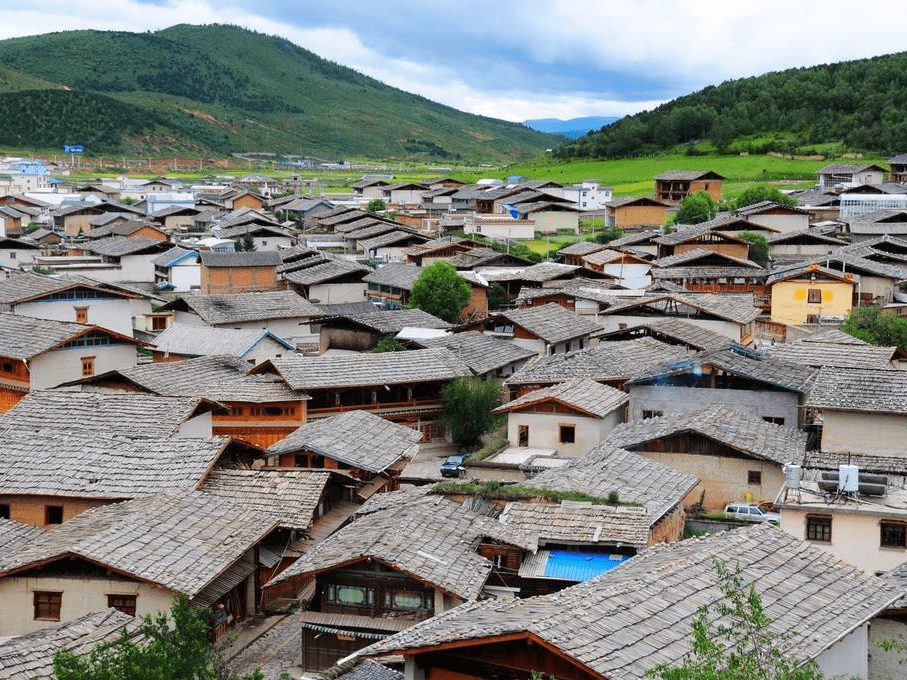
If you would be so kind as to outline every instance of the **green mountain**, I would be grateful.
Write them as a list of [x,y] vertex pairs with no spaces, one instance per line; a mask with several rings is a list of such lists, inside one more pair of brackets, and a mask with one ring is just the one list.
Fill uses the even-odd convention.
[[320,57],[284,39],[226,25],[178,25],[161,31],[145,33],[74,31],[0,41],[0,144],[55,149],[65,144],[84,144],[87,153],[148,155],[221,155],[237,152],[267,152],[331,159],[354,157],[423,159],[433,161],[507,161],[534,156],[559,140],[519,124],[468,114],[392,87]]
[[769,151],[809,153],[826,145],[883,155],[907,152],[907,56],[906,52],[873,58],[774,72],[757,77],[729,81],[674,100],[652,110],[623,118],[555,151],[557,158],[600,158],[635,156],[709,140],[720,152],[749,152],[764,153]]

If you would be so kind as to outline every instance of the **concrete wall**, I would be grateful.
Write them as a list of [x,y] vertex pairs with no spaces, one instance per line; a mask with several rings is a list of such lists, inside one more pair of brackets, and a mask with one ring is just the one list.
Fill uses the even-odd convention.
[[[808,315],[837,316],[845,316],[851,311],[854,283],[823,280],[812,281],[804,280],[792,280],[790,281],[778,281],[771,286],[771,320],[778,323],[793,324],[806,324]],[[809,290],[820,290],[821,302],[816,303],[809,302]]]
[[30,362],[31,389],[46,389],[70,381],[82,378],[82,357],[94,357],[94,375],[109,371],[134,367],[137,361],[136,349],[134,345],[122,345],[113,345],[59,349],[40,356]]
[[309,299],[313,301],[317,299],[320,303],[327,304],[333,304],[349,302],[363,302],[366,298],[367,283],[362,282],[351,283],[335,284],[329,283],[313,285],[309,287]]
[[0,504],[8,505],[10,510],[9,519],[15,521],[43,528],[47,527],[46,518],[46,506],[63,507],[63,521],[67,521],[84,511],[101,505],[105,505],[112,501],[90,498],[78,498],[58,496],[40,495],[9,494],[0,496]]
[[[907,549],[891,547],[880,547],[880,519],[883,513],[865,513],[847,512],[840,508],[832,512],[833,506],[829,506],[828,511],[824,512],[820,506],[812,505],[795,508],[781,507],[781,527],[785,532],[800,539],[806,539],[806,514],[830,514],[832,518],[831,525],[831,542],[808,541],[811,545],[824,550],[870,574],[891,569],[907,560]],[[897,516],[903,519],[905,515],[901,513]]]
[[87,324],[96,325],[131,337],[135,318],[142,318],[152,310],[149,299],[108,298],[110,299],[60,300],[55,301],[41,300],[17,304],[13,311],[18,314],[35,318],[72,322],[76,321],[76,308],[87,308]]
[[766,214],[764,215],[755,215],[747,216],[746,219],[752,223],[776,229],[783,233],[789,233],[804,230],[809,227],[809,214],[792,214],[788,215],[774,214]]
[[62,592],[60,622],[71,621],[88,613],[107,609],[107,594],[119,594],[136,595],[136,614],[140,615],[169,610],[174,593],[148,584],[123,579],[90,577],[51,577],[41,576],[17,577],[13,576],[0,579],[0,636],[19,635],[55,625],[56,621],[34,620],[34,591]]
[[579,234],[579,214],[575,212],[565,211],[540,211],[532,213],[530,217],[535,223],[536,229],[544,233],[554,233],[561,229],[571,229],[574,233]]
[[199,289],[200,285],[200,263],[196,261],[178,264],[170,268],[170,281],[174,287],[174,292],[186,292]]
[[681,413],[700,409],[711,404],[721,404],[756,417],[784,418],[784,426],[795,427],[799,426],[798,415],[799,394],[792,392],[781,392],[709,388],[698,388],[664,385],[628,385],[630,400],[629,421],[642,420],[642,410],[660,411],[664,414]]
[[665,206],[626,206],[613,209],[613,213],[609,210],[608,226],[626,227],[631,226],[662,226],[666,223],[667,213]]
[[907,415],[877,412],[872,413],[839,411],[830,409],[823,409],[823,424],[821,450],[829,452],[844,453],[856,453],[907,458]]
[[905,653],[902,649],[896,648],[886,651],[879,645],[888,641],[903,643],[907,638],[907,623],[893,619],[877,618],[871,621],[869,625],[869,680],[896,680],[903,677],[905,670]]
[[[833,645],[816,659],[818,666],[826,678],[842,678],[866,680],[869,676],[868,659],[869,650],[868,635],[868,625],[864,624],[856,629],[852,633]],[[901,673],[893,677],[903,677],[903,668]],[[806,635],[809,631],[800,631],[800,634]]]
[[180,425],[177,431],[173,436],[177,438],[212,438],[212,434],[213,420],[211,411],[206,411],[188,419]]
[[[519,441],[519,426],[528,426],[528,448],[556,449],[559,455],[574,458],[581,457],[597,444],[624,419],[622,407],[602,418],[592,418],[575,414],[557,413],[516,412],[508,414],[508,440],[512,446],[517,446]],[[573,444],[560,443],[559,437],[560,425],[573,425],[575,429],[575,440]]]

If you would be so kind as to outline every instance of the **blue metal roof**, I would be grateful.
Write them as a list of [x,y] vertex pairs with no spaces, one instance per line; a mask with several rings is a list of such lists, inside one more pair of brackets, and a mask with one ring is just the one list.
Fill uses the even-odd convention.
[[605,554],[551,549],[545,570],[546,577],[580,582],[590,579],[617,566],[622,562],[630,559],[627,555]]

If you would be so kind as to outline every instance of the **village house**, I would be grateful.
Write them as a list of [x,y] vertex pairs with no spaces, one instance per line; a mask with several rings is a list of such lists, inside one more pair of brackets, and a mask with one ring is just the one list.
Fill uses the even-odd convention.
[[271,360],[252,369],[253,374],[278,375],[293,389],[308,395],[307,417],[312,420],[352,410],[364,410],[420,431],[424,441],[432,441],[442,433],[439,421],[442,410],[442,390],[445,385],[456,378],[472,375],[467,365],[458,358],[454,352],[443,348],[385,353],[363,353],[355,355],[304,357],[298,355]]
[[201,269],[199,252],[195,250],[174,246],[174,247],[155,258],[152,262],[155,274],[155,288],[159,290],[165,290],[169,292],[195,292],[200,289],[201,281]]
[[0,236],[0,268],[19,269],[27,267],[33,264],[36,258],[42,254],[42,249],[40,245],[28,238],[12,238]]
[[727,343],[726,337],[677,318],[665,318],[647,322],[640,325],[600,334],[599,337],[602,342],[612,342],[630,340],[637,338],[648,337],[669,345],[679,345],[687,348],[690,354],[713,347],[724,347]]
[[704,249],[712,252],[731,256],[740,259],[747,259],[749,255],[750,243],[727,232],[713,229],[709,222],[691,226],[679,225],[676,230],[652,240],[659,246],[658,257],[664,258],[674,255],[680,255],[692,250]]
[[800,262],[806,259],[820,258],[847,244],[829,233],[827,229],[808,229],[780,234],[768,238],[769,256],[773,263]]
[[872,345],[847,334],[837,329],[806,336],[800,339],[764,346],[761,350],[769,356],[782,361],[799,364],[817,369],[823,366],[869,369],[907,369],[907,352],[896,346]]
[[848,223],[853,243],[859,243],[871,240],[881,235],[893,236],[903,238],[907,235],[907,209],[880,209],[851,218]]
[[670,204],[678,204],[686,197],[702,192],[707,192],[716,202],[722,199],[721,193],[724,177],[712,171],[692,171],[667,171],[655,177],[655,199]]
[[605,227],[613,229],[636,229],[650,227],[663,227],[667,220],[667,203],[662,201],[647,197],[625,197],[611,200],[606,204]]
[[449,323],[418,308],[378,310],[373,308],[371,312],[343,315],[324,319],[319,322],[319,331],[320,335],[319,350],[322,354],[330,349],[339,349],[355,351],[371,351],[384,339],[396,335],[405,328],[431,329],[445,331],[452,327]]
[[268,330],[254,329],[239,330],[223,328],[214,328],[185,324],[173,324],[154,338],[151,349],[154,361],[177,361],[193,357],[226,355],[238,357],[252,365],[295,352],[295,346]]
[[275,251],[222,253],[203,250],[200,254],[201,263],[200,276],[200,294],[205,295],[230,295],[248,292],[270,291],[279,288],[276,271],[281,262],[280,255]]
[[799,232],[808,229],[810,225],[810,212],[801,208],[782,204],[771,201],[762,201],[746,206],[737,209],[737,215],[752,223],[772,229],[776,232],[785,233]]
[[704,293],[752,293],[755,300],[761,301],[765,296],[768,271],[754,261],[701,248],[697,248],[675,255],[661,258],[651,263],[651,279],[659,283],[667,281],[674,283],[691,292]]
[[66,256],[36,258],[36,264],[48,267],[58,273],[75,273],[93,277],[103,281],[136,285],[147,288],[155,283],[154,266],[153,261],[161,254],[171,248],[167,241],[144,237],[109,236],[93,241],[83,241],[70,248]]
[[322,469],[340,471],[347,477],[347,484],[355,500],[362,502],[377,493],[397,490],[398,486],[396,479],[406,464],[416,456],[422,436],[420,432],[392,422],[366,411],[352,410],[337,415],[308,422],[268,449],[269,455],[275,457],[278,466]]
[[477,248],[486,248],[485,243],[452,235],[447,235],[413,246],[406,251],[406,262],[422,267],[427,266],[438,260],[448,260],[458,254],[468,252]]
[[408,344],[423,348],[447,348],[466,364],[475,375],[481,378],[505,378],[511,375],[537,355],[534,351],[514,344],[505,340],[475,331],[463,331],[465,332],[448,333],[435,337],[425,337],[407,341]]
[[710,404],[722,404],[776,424],[797,427],[805,423],[804,407],[813,385],[814,371],[807,367],[776,360],[756,351],[735,345],[729,345],[725,348],[708,349],[695,355],[648,369],[627,382],[625,386],[630,396],[629,421],[637,421],[660,416],[698,410]]
[[[823,673],[868,678],[870,649],[867,623],[902,596],[903,589],[861,572],[813,546],[767,524],[649,548],[605,574],[552,595],[536,598],[469,603],[442,617],[431,619],[376,643],[360,652],[361,656],[380,657],[392,654],[404,656],[406,680],[453,675],[464,680],[480,680],[500,674],[519,678],[535,672],[586,680],[616,677],[642,680],[657,663],[678,664],[691,652],[690,626],[702,607],[714,608],[723,598],[713,562],[717,561],[732,570],[738,566],[742,583],[753,584],[778,640],[784,640],[783,654],[796,662],[815,660]],[[841,615],[828,616],[828,601],[841,605]],[[625,612],[645,610],[646,616],[625,616]],[[657,654],[653,654],[652,640],[658,638]]]
[[819,188],[824,190],[837,189],[863,184],[881,184],[885,179],[888,172],[882,167],[875,164],[830,164],[816,171],[819,177]]
[[[195,491],[178,494],[159,494],[90,509],[0,558],[0,636],[23,634],[57,622],[65,622],[112,606],[135,616],[169,611],[173,596],[186,595],[191,606],[214,609],[213,638],[220,639],[240,621],[257,612],[259,598],[257,545],[276,527],[274,520],[238,507],[221,498]],[[193,536],[193,541],[181,540],[185,536]]]
[[842,322],[851,310],[855,293],[861,281],[861,277],[850,272],[844,273],[822,267],[816,263],[799,268],[776,273],[768,277],[767,284],[771,291],[771,319],[772,323],[796,324],[819,323],[833,321]]
[[278,276],[294,291],[302,297],[314,303],[333,304],[348,302],[358,302],[366,299],[367,284],[363,281],[363,277],[374,270],[369,266],[352,260],[316,251],[313,255],[293,261],[284,260],[284,264],[278,267]]
[[581,265],[596,272],[600,272],[612,278],[615,284],[630,289],[643,289],[651,283],[650,271],[653,266],[651,262],[644,258],[630,253],[605,248],[594,251],[581,258]]
[[30,391],[46,389],[68,381],[106,371],[134,366],[137,361],[136,348],[141,344],[132,338],[97,326],[41,319],[8,313],[0,313],[0,411],[7,411]]
[[218,238],[233,240],[239,246],[244,244],[250,238],[253,246],[252,250],[256,252],[268,252],[291,247],[295,245],[297,240],[294,234],[271,220],[257,220],[252,222],[245,222],[235,225],[229,224],[213,230],[214,235]]
[[560,354],[590,346],[594,343],[589,338],[599,327],[595,322],[575,314],[554,303],[550,303],[543,306],[523,308],[498,312],[480,322],[479,325],[486,334],[505,339],[517,345],[536,352],[538,356],[547,356],[553,354]]
[[790,463],[800,464],[805,456],[807,435],[800,430],[775,424],[719,404],[713,404],[700,410],[679,412],[618,425],[603,439],[607,442],[696,477],[700,480],[685,502],[686,506],[697,504],[709,511],[722,511],[727,504],[747,500],[758,503],[771,503],[784,482],[783,466]]
[[554,282],[541,288],[523,286],[514,302],[519,307],[534,307],[555,303],[577,315],[593,316],[613,305],[618,301],[621,291],[617,289],[617,284],[611,278],[594,279],[583,276]]
[[625,420],[625,408],[629,398],[627,394],[610,386],[601,384],[590,378],[578,378],[528,393],[494,409],[493,414],[507,414],[507,433],[510,446],[555,450],[557,455],[572,458],[580,457],[604,439],[610,431]]

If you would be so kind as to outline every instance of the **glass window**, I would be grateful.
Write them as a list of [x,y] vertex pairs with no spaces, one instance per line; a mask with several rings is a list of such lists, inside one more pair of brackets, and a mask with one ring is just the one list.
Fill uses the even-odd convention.
[[883,547],[907,548],[907,525],[900,522],[881,521],[880,526],[880,545]]
[[570,444],[575,443],[575,425],[559,425],[559,439],[560,443]]
[[107,594],[107,606],[118,610],[130,615],[135,616],[136,612],[137,595],[113,594]]
[[810,288],[808,291],[808,303],[813,304],[820,304],[822,300],[821,295],[821,289]]
[[806,539],[815,541],[830,542],[831,538],[831,526],[832,520],[831,516],[826,516],[808,515],[806,523]]
[[35,591],[33,594],[34,608],[34,620],[44,620],[59,621],[60,617],[62,598],[62,592]]

